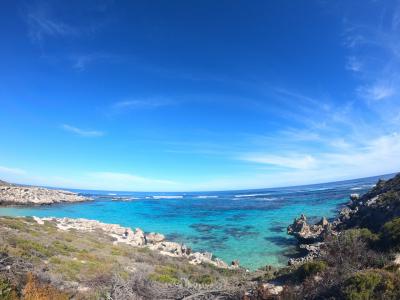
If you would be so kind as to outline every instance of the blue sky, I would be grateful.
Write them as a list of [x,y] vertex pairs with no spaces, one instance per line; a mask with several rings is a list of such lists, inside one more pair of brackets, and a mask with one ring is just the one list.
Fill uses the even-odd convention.
[[400,171],[400,1],[383,0],[369,1],[275,1],[3,1],[0,16],[1,45],[0,51],[0,178],[13,182],[77,188],[148,191],[216,190],[271,187],[313,183],[390,173]]

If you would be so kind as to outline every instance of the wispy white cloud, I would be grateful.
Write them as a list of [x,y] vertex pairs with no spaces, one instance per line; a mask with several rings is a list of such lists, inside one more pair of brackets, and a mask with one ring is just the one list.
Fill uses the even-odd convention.
[[258,153],[250,153],[239,157],[239,159],[246,161],[268,165],[277,166],[293,169],[308,169],[316,167],[316,161],[314,157],[310,155],[288,154],[290,155],[274,155]]
[[358,87],[358,94],[362,97],[366,99],[373,100],[383,100],[391,97],[395,95],[396,93],[396,89],[392,86],[388,84],[378,83],[368,86]]
[[83,129],[73,126],[67,124],[63,124],[62,126],[61,124],[61,128],[66,131],[83,137],[99,137],[104,135],[105,134],[103,131],[93,130],[87,130]]
[[132,190],[154,189],[158,189],[161,187],[165,188],[174,186],[178,183],[168,180],[157,179],[144,177],[128,173],[110,172],[92,172],[88,173],[88,177],[93,180],[97,183],[115,190],[127,190],[134,191]]
[[50,7],[41,3],[34,6],[28,8],[26,16],[26,21],[28,26],[28,30],[29,36],[31,40],[36,42],[41,41],[46,37],[54,37],[75,36],[79,34],[78,29],[71,25],[64,22],[52,15]]
[[346,69],[351,71],[354,72],[360,72],[362,69],[363,65],[361,61],[356,57],[354,56],[350,56],[347,60]]
[[82,72],[80,71],[85,71],[88,67],[90,65],[100,62],[114,62],[118,60],[118,56],[104,53],[90,53],[88,54],[84,54],[74,55],[70,56],[70,60],[72,61],[72,67],[76,70]]
[[287,155],[253,154],[247,154],[236,158],[242,160],[247,160],[262,165],[272,165],[283,167],[282,169],[273,169],[273,172],[267,172],[255,174],[249,182],[242,182],[241,185],[246,184],[253,187],[274,186],[279,186],[291,184],[298,184],[313,183],[344,179],[348,179],[398,172],[400,171],[400,135],[396,132],[389,134],[378,136],[370,140],[365,140],[363,144],[358,146],[347,142],[345,147],[340,148],[330,148],[325,151],[316,152],[311,155],[297,155],[291,154]]
[[141,109],[154,109],[166,106],[174,105],[177,104],[177,101],[161,97],[155,97],[151,98],[147,98],[129,99],[116,102],[111,105],[111,111],[114,113],[120,113],[132,110]]
[[27,173],[27,171],[19,168],[13,168],[2,166],[0,166],[0,174],[15,175],[23,175]]
[[[22,17],[27,25],[28,35],[32,42],[41,44],[45,39],[52,38],[60,38],[90,36],[94,34],[106,24],[108,19],[107,10],[111,3],[102,3],[98,5],[91,2],[81,2],[79,6],[79,10],[71,6],[69,1],[60,2],[35,0],[30,2],[23,6]],[[84,14],[85,18],[79,18],[80,14]]]
[[[346,19],[345,26],[345,45],[350,54],[345,66],[347,70],[357,73],[357,78],[360,82],[359,87],[356,88],[356,93],[359,97],[368,101],[373,100],[383,100],[395,96],[398,92],[397,86],[400,86],[400,41],[398,37],[400,33],[398,25],[399,23],[400,7],[398,3],[392,2],[385,5],[380,5],[381,10],[376,9],[368,20],[359,18],[359,13],[349,10],[353,14]],[[378,18],[379,14],[382,18]]]

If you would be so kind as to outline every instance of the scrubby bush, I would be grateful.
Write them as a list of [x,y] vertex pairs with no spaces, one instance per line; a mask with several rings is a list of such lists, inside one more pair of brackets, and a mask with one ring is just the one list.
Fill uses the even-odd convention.
[[200,284],[207,285],[212,284],[215,280],[212,275],[207,274],[203,274],[203,275],[194,276],[190,276],[189,279],[191,281]]
[[395,218],[388,222],[384,224],[381,234],[381,243],[384,248],[387,249],[399,250],[400,248],[400,217],[396,218]]
[[327,264],[323,261],[311,261],[305,263],[299,267],[297,271],[297,275],[300,280],[303,280],[308,277],[316,275],[326,270],[327,266]]
[[14,288],[8,280],[4,278],[0,277],[0,299],[3,300],[17,300],[18,298],[16,292]]
[[353,300],[364,299],[399,299],[400,295],[399,287],[400,289],[399,281],[395,274],[388,272],[380,270],[375,270],[374,269],[360,272],[349,278],[345,282],[342,289],[343,295],[345,299]]
[[360,239],[366,242],[371,246],[373,246],[379,239],[379,235],[376,234],[370,231],[369,229],[365,228],[356,228],[358,229],[353,229],[347,230],[344,234],[348,236],[348,238],[355,239]]
[[175,284],[177,284],[181,281],[178,277],[178,271],[174,268],[169,266],[166,266],[162,267],[157,267],[154,273],[150,274],[149,279],[155,281],[162,283]]
[[377,236],[369,231],[368,229],[353,229],[344,231],[338,237],[331,237],[327,242],[327,250],[324,258],[329,265],[337,268],[337,275],[344,278],[348,277],[349,275],[358,270],[369,268],[381,268],[386,264],[388,259],[387,256],[371,248],[371,244],[375,245],[377,241]]
[[23,296],[24,294],[23,300],[45,300],[49,299],[56,300],[66,300],[70,299],[69,295],[59,291],[52,286],[48,284],[41,284],[36,277],[32,274],[28,272],[27,278],[27,282],[23,291]]

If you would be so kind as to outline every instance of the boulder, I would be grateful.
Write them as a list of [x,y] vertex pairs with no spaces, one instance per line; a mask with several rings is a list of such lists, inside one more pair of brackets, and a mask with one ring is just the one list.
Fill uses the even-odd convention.
[[358,193],[354,193],[350,195],[350,200],[354,202],[355,201],[359,200],[360,199],[360,195]]
[[231,262],[231,266],[237,268],[240,266],[239,260],[234,260]]
[[283,290],[283,287],[279,285],[277,285],[273,283],[262,283],[258,288],[259,299],[270,299],[270,297],[275,297],[279,295]]
[[146,244],[147,243],[153,244],[161,242],[165,240],[165,236],[163,234],[151,232],[151,233],[145,235]]

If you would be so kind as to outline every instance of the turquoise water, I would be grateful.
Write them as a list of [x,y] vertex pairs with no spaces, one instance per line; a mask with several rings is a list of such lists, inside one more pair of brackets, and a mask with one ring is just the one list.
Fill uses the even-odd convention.
[[297,187],[240,191],[197,193],[138,193],[99,191],[77,191],[83,194],[93,196],[96,201],[74,204],[69,204],[35,207],[12,207],[0,208],[0,215],[17,216],[47,216],[95,219],[103,222],[120,224],[124,226],[139,227],[148,232],[154,231],[163,233],[171,240],[187,244],[195,250],[208,251],[227,262],[238,258],[241,265],[253,270],[268,264],[277,266],[286,264],[288,255],[294,251],[295,240],[286,234],[286,227],[303,212],[312,220],[318,221],[320,216],[334,217],[340,207],[347,203],[350,193],[363,193],[372,187],[379,177],[372,177],[348,181]]

